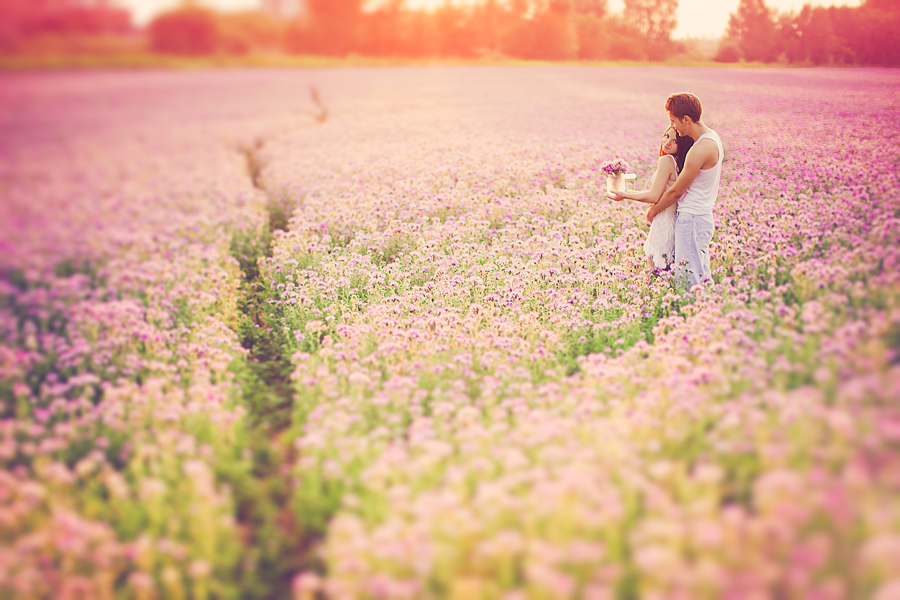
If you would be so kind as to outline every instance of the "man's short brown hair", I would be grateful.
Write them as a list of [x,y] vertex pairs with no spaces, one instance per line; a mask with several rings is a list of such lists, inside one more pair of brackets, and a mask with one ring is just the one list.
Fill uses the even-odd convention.
[[667,99],[665,105],[665,109],[678,119],[682,119],[688,115],[695,123],[700,121],[702,110],[702,106],[699,99],[696,95],[686,92],[672,93]]

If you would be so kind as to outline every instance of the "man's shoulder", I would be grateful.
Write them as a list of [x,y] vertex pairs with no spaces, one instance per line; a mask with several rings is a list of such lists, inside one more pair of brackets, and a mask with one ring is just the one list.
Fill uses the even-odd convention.
[[687,154],[692,154],[696,157],[706,156],[717,152],[717,146],[714,140],[709,137],[698,140],[693,144]]
[[708,156],[717,155],[718,151],[718,145],[714,139],[710,137],[704,137],[693,144],[691,151],[699,155]]

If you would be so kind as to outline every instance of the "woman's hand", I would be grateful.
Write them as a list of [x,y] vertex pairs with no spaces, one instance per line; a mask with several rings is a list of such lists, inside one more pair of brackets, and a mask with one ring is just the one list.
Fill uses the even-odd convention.
[[623,195],[615,192],[609,191],[606,192],[608,198],[609,198],[614,201],[619,202],[620,202],[627,198]]

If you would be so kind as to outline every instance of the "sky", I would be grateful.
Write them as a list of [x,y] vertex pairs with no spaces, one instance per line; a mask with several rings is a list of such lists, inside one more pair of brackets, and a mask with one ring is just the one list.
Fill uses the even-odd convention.
[[[723,34],[727,26],[729,16],[737,7],[739,0],[680,0],[677,12],[678,26],[675,32],[675,38],[696,37],[718,37]],[[174,7],[178,4],[178,0],[117,0],[118,4],[131,10],[135,20],[139,24],[147,23],[158,11]],[[858,6],[862,0],[767,0],[766,5],[782,12],[799,10],[805,3],[822,6],[841,5]],[[200,0],[201,4],[220,10],[235,10],[259,7],[259,0]],[[407,6],[414,8],[425,8],[439,6],[445,0],[407,0]],[[610,11],[619,12],[623,6],[623,0],[608,0]],[[471,2],[475,0],[454,0],[455,3]]]
[[[697,37],[718,37],[725,33],[728,23],[729,15],[736,10],[740,0],[679,0],[677,12],[678,25],[674,34],[674,38]],[[766,0],[765,5],[780,12],[799,11],[805,3],[816,6],[859,6],[862,2],[855,0]],[[619,12],[623,6],[622,0],[608,0],[610,12]]]

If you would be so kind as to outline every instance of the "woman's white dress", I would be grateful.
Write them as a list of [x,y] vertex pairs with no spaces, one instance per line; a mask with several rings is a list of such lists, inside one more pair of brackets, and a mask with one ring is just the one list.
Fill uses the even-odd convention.
[[[675,245],[674,226],[677,203],[673,203],[662,212],[655,216],[651,224],[648,236],[644,245],[644,253],[653,259],[654,265],[658,268],[665,268],[674,262],[674,251]],[[664,191],[669,189],[675,182],[668,180]],[[669,155],[674,162],[674,157]]]

